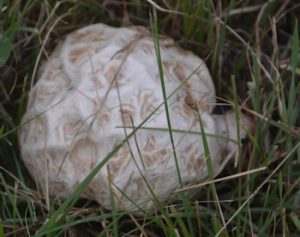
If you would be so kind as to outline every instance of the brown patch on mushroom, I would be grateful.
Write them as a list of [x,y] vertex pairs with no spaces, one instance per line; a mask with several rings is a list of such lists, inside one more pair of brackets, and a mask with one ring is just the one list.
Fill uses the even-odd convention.
[[195,104],[195,100],[193,94],[191,92],[192,89],[187,79],[187,77],[185,73],[183,68],[179,65],[177,64],[175,68],[174,69],[174,73],[179,80],[183,83],[185,83],[185,87],[187,95],[186,94],[185,100],[186,104],[192,108],[196,108]]
[[116,155],[111,158],[107,164],[109,167],[112,179],[119,175],[120,172],[125,172],[126,168],[127,168],[131,161],[131,155],[129,151],[129,149],[127,145],[125,145],[121,148],[120,148]]
[[135,118],[135,113],[136,109],[133,104],[123,104],[121,109],[120,110],[121,121],[122,121],[124,126],[132,126],[135,124],[131,124],[134,122]]
[[61,73],[62,73],[62,68],[54,67],[56,68],[52,68],[46,71],[46,75],[45,73],[44,77],[40,78],[48,81],[55,81],[53,80],[58,79],[57,75]]
[[199,145],[197,142],[193,142],[186,147],[181,154],[180,159],[183,160],[187,168],[190,172],[199,172],[203,166],[204,160],[205,162],[205,158],[204,154],[199,154],[199,149],[198,151]]
[[118,68],[117,69],[116,65],[111,65],[104,73],[105,78],[109,84],[114,83],[114,81],[116,77],[116,72]]
[[140,118],[143,120],[152,113],[155,109],[155,107],[153,103],[152,96],[153,92],[151,90],[143,89],[140,88],[137,96],[138,100],[137,100],[140,106]]
[[167,155],[168,154],[168,150],[164,148],[159,151],[160,153],[163,157]]
[[197,107],[194,105],[196,105],[195,100],[192,94],[188,91],[187,90],[187,95],[186,95],[185,100],[186,104],[190,107],[193,108]]
[[52,68],[51,66],[50,69],[46,69],[41,78],[39,79],[41,80],[45,80],[44,84],[47,83],[48,83],[48,88],[52,89],[50,90],[52,91],[57,90],[58,86],[60,89],[69,88],[70,88],[72,83],[70,79],[63,70],[61,64],[58,65],[53,62]]
[[70,42],[73,44],[85,42],[87,43],[91,43],[96,42],[103,41],[107,38],[105,36],[104,38],[103,32],[99,31],[95,32],[97,33],[83,32],[76,32],[70,35]]
[[173,63],[172,63],[168,61],[163,60],[161,63],[163,68],[163,72],[166,73],[164,72],[168,72],[172,71],[173,65],[174,67]]
[[120,61],[120,65],[113,64],[109,66],[109,68],[104,71],[104,75],[106,80],[108,84],[112,88],[119,88],[123,87],[126,83],[125,78],[123,74],[123,72],[121,63]]
[[177,64],[174,68],[174,70],[173,70],[175,75],[181,82],[185,82],[187,79],[187,77],[183,69],[180,65]]
[[203,167],[204,162],[205,158],[206,157],[202,156],[198,157],[196,153],[193,153],[192,156],[190,156],[187,162],[187,169],[191,171],[192,172],[199,172]]
[[92,140],[88,138],[83,138],[76,141],[76,142],[69,153],[69,155],[67,159],[72,162],[76,170],[82,174],[88,173],[90,171],[91,163],[97,156],[97,150],[96,146]]
[[71,40],[71,43],[76,43],[81,42],[81,41],[87,34],[87,32],[74,32],[69,35]]
[[143,146],[143,151],[148,152],[153,151],[155,149],[156,145],[156,140],[154,136],[153,135],[149,135],[151,136],[147,137],[147,141],[144,147]]
[[68,57],[70,62],[73,64],[81,58],[87,55],[88,55],[89,51],[89,46],[83,46],[85,47],[76,48],[71,50],[71,52],[69,52],[69,57]]
[[142,156],[143,161],[146,166],[146,167],[150,167],[154,165],[162,165],[166,163],[170,157],[171,153],[170,154],[170,149],[166,148],[162,148],[162,149],[151,152],[143,153],[143,158]]

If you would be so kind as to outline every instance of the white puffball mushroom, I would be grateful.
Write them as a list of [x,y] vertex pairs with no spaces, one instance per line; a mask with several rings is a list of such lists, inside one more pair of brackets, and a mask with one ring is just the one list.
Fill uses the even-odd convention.
[[[65,199],[93,169],[98,164],[137,126],[148,119],[104,166],[81,195],[83,197],[95,200],[104,208],[112,209],[112,196],[115,207],[121,210],[137,210],[135,204],[143,208],[153,209],[153,192],[158,200],[162,202],[174,200],[178,197],[174,193],[180,186],[168,125],[157,58],[151,33],[145,27],[130,27],[116,28],[100,24],[85,27],[67,35],[66,39],[61,43],[40,70],[39,79],[29,93],[27,110],[22,119],[24,125],[20,128],[19,137],[21,156],[31,175],[43,190],[61,199]],[[177,46],[171,38],[160,36],[160,44],[161,62],[169,112],[174,145],[181,179],[185,185],[198,183],[208,179],[206,159],[201,132],[200,121],[205,131],[215,176],[219,173],[227,154],[237,149],[237,144],[232,141],[237,139],[237,123],[234,111],[220,116],[211,113],[216,102],[214,85],[205,63],[196,55]],[[239,123],[240,138],[244,138],[252,123],[246,116],[240,114],[241,119]]]

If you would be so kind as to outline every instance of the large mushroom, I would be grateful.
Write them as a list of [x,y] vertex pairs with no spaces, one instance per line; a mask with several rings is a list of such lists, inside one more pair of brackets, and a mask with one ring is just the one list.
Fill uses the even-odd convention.
[[[95,24],[80,29],[68,35],[42,67],[40,71],[39,79],[29,93],[27,110],[22,120],[23,125],[20,129],[19,136],[22,159],[33,177],[43,190],[61,199],[66,198],[92,170],[100,162],[123,140],[132,132],[135,127],[141,126],[105,165],[91,182],[83,193],[83,197],[95,200],[103,207],[112,209],[112,196],[116,208],[126,210],[137,210],[137,206],[144,208],[153,208],[153,193],[160,202],[171,201],[177,198],[174,191],[180,187],[177,164],[182,182],[186,185],[198,183],[208,179],[207,156],[204,149],[201,125],[205,132],[214,174],[218,174],[226,162],[226,157],[237,149],[237,137],[243,138],[250,127],[249,119],[240,113],[240,122],[236,120],[235,112],[231,112],[221,115],[211,114],[215,104],[215,91],[212,79],[204,62],[191,52],[182,49],[166,36],[159,36],[161,61],[158,62],[153,39],[147,28],[137,27],[115,28],[101,24]],[[159,62],[162,67],[170,125],[168,122],[162,87],[161,77],[158,67]],[[173,138],[171,141],[170,130]]]

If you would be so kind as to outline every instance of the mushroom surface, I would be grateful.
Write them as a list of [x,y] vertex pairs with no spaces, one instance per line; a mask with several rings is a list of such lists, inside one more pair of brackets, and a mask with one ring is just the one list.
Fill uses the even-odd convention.
[[[220,172],[227,155],[237,148],[237,123],[234,111],[223,115],[213,115],[212,110],[216,104],[214,85],[205,63],[196,55],[177,46],[171,38],[160,36],[159,40],[164,83],[168,106],[169,124],[164,104],[164,98],[153,38],[147,29],[139,26],[115,28],[101,24],[96,24],[85,27],[67,35],[66,39],[57,47],[51,56],[41,68],[39,78],[29,94],[27,108],[22,120],[23,125],[18,132],[22,159],[32,176],[44,191],[62,199],[66,198],[92,170],[98,164],[137,127],[141,126],[108,161],[84,191],[81,196],[95,200],[103,207],[111,209],[113,199],[115,207],[121,210],[138,210],[137,206],[143,208],[154,209],[153,195],[161,202],[176,200],[177,196],[173,192],[180,187],[177,165],[184,185],[199,183],[208,179],[208,173],[200,123],[204,128],[215,175]],[[247,117],[240,114],[239,129],[241,138],[245,137],[246,130],[250,128],[250,123]],[[173,143],[170,137],[170,128],[171,124]]]

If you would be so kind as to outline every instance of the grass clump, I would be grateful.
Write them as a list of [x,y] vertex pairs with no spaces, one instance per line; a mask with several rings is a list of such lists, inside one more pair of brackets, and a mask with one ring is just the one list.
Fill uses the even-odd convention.
[[[97,236],[300,236],[300,79],[299,26],[300,5],[292,1],[264,1],[260,0],[238,1],[234,0],[226,1],[142,1],[138,0],[118,1],[51,1],[47,0],[36,1],[2,0],[0,4],[0,174],[0,236]],[[116,26],[136,24],[150,27],[153,8],[157,15],[156,30],[172,37],[182,46],[194,52],[206,61],[214,79],[219,102],[228,101],[235,107],[239,105],[252,116],[255,126],[255,133],[250,134],[250,143],[239,152],[237,168],[230,164],[218,178],[238,173],[240,177],[217,182],[212,181],[203,187],[195,200],[188,200],[183,196],[180,204],[163,208],[165,204],[160,204],[159,212],[155,214],[146,212],[146,217],[138,217],[126,212],[113,211],[109,212],[101,209],[98,204],[84,200],[78,200],[80,193],[106,162],[117,151],[118,147],[100,163],[65,202],[59,203],[50,199],[50,210],[47,206],[47,200],[35,185],[20,159],[17,138],[17,129],[25,109],[27,94],[36,79],[37,68],[66,34],[85,25],[100,22]],[[259,172],[243,172],[259,169]],[[210,150],[206,149],[207,156]]]

